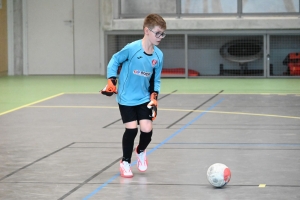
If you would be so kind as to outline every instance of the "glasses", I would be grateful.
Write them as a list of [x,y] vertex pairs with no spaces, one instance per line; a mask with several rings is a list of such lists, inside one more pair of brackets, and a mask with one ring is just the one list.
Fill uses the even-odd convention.
[[148,28],[150,31],[154,33],[156,38],[162,37],[163,39],[166,35],[166,33],[164,32],[155,32]]

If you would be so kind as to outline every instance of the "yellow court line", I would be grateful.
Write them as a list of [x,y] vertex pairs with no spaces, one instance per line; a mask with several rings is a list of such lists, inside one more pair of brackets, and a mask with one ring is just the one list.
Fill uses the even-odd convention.
[[259,187],[262,188],[266,187],[266,184],[259,184],[258,188]]
[[1,113],[0,112],[0,116],[14,111],[30,106],[34,104],[38,103],[54,98],[64,94],[65,93],[59,93],[59,94],[48,97],[34,102],[18,107]]
[[120,107],[114,106],[31,106],[29,107],[40,108],[112,108],[116,109]]
[[[180,112],[199,112],[216,113],[220,114],[245,115],[255,116],[268,117],[284,118],[295,119],[300,119],[300,117],[292,116],[273,115],[269,114],[262,114],[252,113],[234,112],[216,111],[197,110],[193,110],[177,109],[169,109],[159,108],[159,110],[169,111]],[[113,106],[29,106],[31,107],[50,108],[105,108],[103,109],[111,108],[116,109],[119,107]]]
[[77,95],[86,94],[102,94],[99,92],[66,92],[63,94],[76,94],[74,95],[79,94]]

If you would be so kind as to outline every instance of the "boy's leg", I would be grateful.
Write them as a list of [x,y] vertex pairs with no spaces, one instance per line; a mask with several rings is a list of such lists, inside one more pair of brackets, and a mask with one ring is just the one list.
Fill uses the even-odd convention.
[[124,123],[125,127],[125,131],[123,135],[122,142],[122,146],[123,154],[122,161],[127,161],[129,164],[131,161],[132,152],[134,145],[134,141],[138,131],[137,126],[137,117],[136,110],[135,106],[128,106],[120,105],[119,103],[119,108],[123,123]]
[[138,130],[137,128],[131,129],[127,129],[126,127],[124,134],[123,133],[122,143],[123,155],[122,159],[120,163],[120,173],[122,177],[129,178],[133,177],[133,174],[130,167],[132,152],[134,145],[134,140],[137,134]]
[[152,131],[151,131],[147,133],[141,131],[139,145],[137,146],[135,151],[137,156],[137,166],[139,170],[139,171],[143,172],[147,170],[148,166],[148,160],[146,156],[146,149],[149,144],[151,141]]
[[132,151],[134,147],[134,141],[137,134],[138,130],[137,128],[130,129],[126,128],[124,134],[123,133],[122,144],[123,154],[122,161],[127,161],[125,162],[131,163]]
[[124,106],[119,104],[119,108],[123,123],[125,124],[125,131],[122,138],[122,146],[123,154],[122,159],[120,163],[120,172],[122,177],[129,178],[133,177],[133,174],[130,168],[131,159],[132,155],[132,151],[134,147],[134,141],[138,131],[137,126],[136,115],[134,106]]
[[147,103],[139,106],[138,118],[140,127],[140,138],[138,146],[136,148],[137,162],[137,166],[139,170],[139,171],[143,172],[147,170],[148,166],[148,161],[146,155],[146,149],[149,144],[150,144],[152,136],[152,111],[147,107]]
[[138,154],[144,151],[150,143],[151,142],[152,134],[152,129],[150,132],[146,132],[140,131],[140,137],[139,144],[136,151],[137,151]]
[[140,153],[144,151],[150,143],[151,142],[152,134],[152,116],[151,118],[152,113],[151,109],[148,109],[147,104],[148,103],[146,103],[139,106],[138,118],[140,127],[140,137],[139,144],[137,148],[137,153]]

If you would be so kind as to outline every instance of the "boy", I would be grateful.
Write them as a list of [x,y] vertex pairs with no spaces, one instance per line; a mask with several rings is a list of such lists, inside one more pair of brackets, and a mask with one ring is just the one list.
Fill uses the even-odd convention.
[[[125,131],[123,135],[122,142],[123,157],[120,163],[120,173],[122,177],[129,178],[134,177],[130,167],[132,153],[134,146],[134,141],[138,131],[138,124],[140,127],[140,138],[139,143],[135,150],[137,157],[137,166],[139,171],[143,172],[147,170],[148,163],[146,155],[146,147],[150,144],[152,135],[152,120],[156,119],[157,111],[157,97],[160,90],[160,79],[163,62],[163,53],[156,47],[166,35],[164,31],[166,30],[166,22],[159,14],[149,14],[144,20],[143,28],[144,34],[143,38],[128,44],[121,50],[113,55],[107,67],[107,73],[108,83],[101,93],[110,97],[113,93],[117,94],[116,101],[117,99],[122,120],[125,126]],[[122,69],[120,72],[118,89],[116,89],[117,81],[117,73],[119,65],[122,65]]]

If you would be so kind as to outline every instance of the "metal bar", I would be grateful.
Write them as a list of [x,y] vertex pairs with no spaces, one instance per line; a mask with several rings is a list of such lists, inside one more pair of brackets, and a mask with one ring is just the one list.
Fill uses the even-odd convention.
[[269,45],[268,36],[266,33],[263,37],[263,50],[264,66],[264,77],[268,77],[270,76],[270,72],[269,68],[270,64],[269,59],[269,54],[268,47]]
[[181,0],[176,0],[176,12],[177,18],[181,18],[181,14],[182,14],[181,10],[182,6],[181,4]]
[[242,18],[241,17],[243,13],[243,9],[242,0],[237,0],[237,12],[238,18]]
[[183,36],[185,37],[184,41],[185,47],[184,46],[185,50],[185,78],[188,78],[188,35],[186,34]]
[[118,0],[118,18],[121,18],[122,15],[121,10],[122,10],[121,5],[121,0]]

